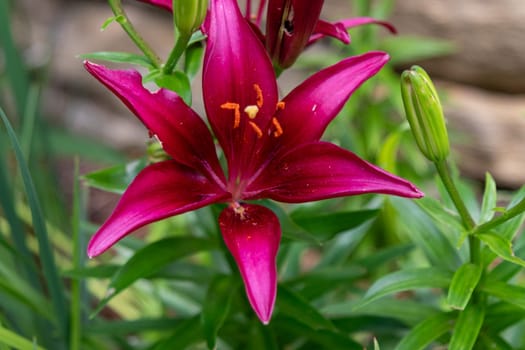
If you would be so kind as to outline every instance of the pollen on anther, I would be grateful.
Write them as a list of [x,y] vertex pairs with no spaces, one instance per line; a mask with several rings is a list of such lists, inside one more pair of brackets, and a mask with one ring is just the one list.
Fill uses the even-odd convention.
[[225,102],[227,103],[223,103],[220,107],[223,109],[232,110],[234,110],[234,126],[232,127],[236,128],[239,127],[240,123],[241,116],[240,113],[240,105],[236,103],[229,102]]
[[272,124],[274,125],[275,129],[274,133],[273,131],[273,136],[277,138],[283,134],[283,130],[282,127],[278,121],[274,116],[272,119]]
[[262,131],[258,126],[257,124],[251,121],[249,121],[249,124],[256,133],[258,138],[261,138],[263,135]]
[[279,101],[276,106],[276,110],[283,110],[285,107],[285,102],[283,101]]
[[263,95],[262,90],[258,84],[253,84],[253,87],[256,93],[256,103],[257,107],[261,108],[263,105]]
[[249,118],[253,120],[257,115],[257,114],[259,111],[259,107],[255,105],[249,105],[245,107],[244,111],[248,116]]

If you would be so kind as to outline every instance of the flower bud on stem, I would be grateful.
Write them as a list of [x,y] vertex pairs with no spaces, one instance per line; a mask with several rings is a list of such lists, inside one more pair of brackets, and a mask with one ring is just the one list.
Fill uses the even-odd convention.
[[174,46],[163,68],[163,74],[171,74],[175,68],[178,61],[184,52],[189,42],[192,35],[200,26],[204,20],[207,12],[208,0],[173,0],[173,15],[174,25],[178,33],[178,37]]
[[403,72],[401,78],[401,91],[407,118],[418,146],[426,158],[434,162],[446,159],[450,150],[448,136],[442,109],[438,95],[432,82],[428,75],[421,67],[414,66],[410,69]]

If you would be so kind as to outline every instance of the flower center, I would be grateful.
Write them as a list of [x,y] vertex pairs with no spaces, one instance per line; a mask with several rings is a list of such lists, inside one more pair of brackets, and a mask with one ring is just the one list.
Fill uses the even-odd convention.
[[[258,84],[253,84],[253,88],[256,96],[255,104],[245,106],[243,111],[249,119],[246,121],[258,138],[262,138],[264,135],[263,129],[255,121],[258,114],[264,103],[263,93],[262,90]],[[234,118],[233,123],[233,127],[234,129],[239,127],[241,123],[241,108],[240,104],[232,102],[225,102],[220,107],[227,110],[232,110]],[[268,135],[272,135],[276,138],[281,136],[284,131],[277,118],[274,115],[271,120],[271,124],[267,131]],[[285,104],[282,100],[276,104],[276,112],[285,108]]]

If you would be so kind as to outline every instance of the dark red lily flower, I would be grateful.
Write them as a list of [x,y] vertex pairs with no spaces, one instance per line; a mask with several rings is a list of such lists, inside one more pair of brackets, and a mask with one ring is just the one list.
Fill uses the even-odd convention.
[[371,52],[344,60],[313,75],[284,98],[279,100],[275,74],[265,49],[241,14],[235,0],[211,0],[211,14],[206,24],[207,41],[203,69],[203,95],[208,121],[227,162],[227,174],[222,170],[217,157],[213,137],[203,120],[174,93],[163,88],[153,94],[142,86],[140,74],[133,70],[112,70],[89,62],[85,63],[87,70],[121,99],[159,140],[172,159],[150,165],[140,172],[125,192],[113,213],[92,238],[88,247],[88,256],[99,255],[132,231],[149,223],[215,203],[228,203],[219,217],[219,225],[226,245],[237,262],[251,305],[262,322],[267,323],[271,316],[276,294],[276,257],[281,235],[279,220],[269,208],[246,201],[267,198],[282,202],[299,203],[335,197],[371,193],[381,193],[417,198],[423,195],[415,186],[360,159],[354,154],[331,143],[320,141],[325,128],[341,109],[354,90],[377,72],[388,60],[387,53]]

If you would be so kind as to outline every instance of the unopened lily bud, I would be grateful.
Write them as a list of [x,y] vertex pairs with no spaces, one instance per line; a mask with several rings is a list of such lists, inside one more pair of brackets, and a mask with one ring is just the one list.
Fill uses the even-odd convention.
[[207,12],[208,0],[173,0],[173,13],[175,25],[181,34],[190,35],[198,29],[204,20]]
[[420,66],[414,66],[409,70],[404,71],[401,76],[401,92],[406,115],[417,144],[423,154],[431,161],[442,161],[448,156],[450,149],[447,131],[442,109],[437,92],[428,74]]

